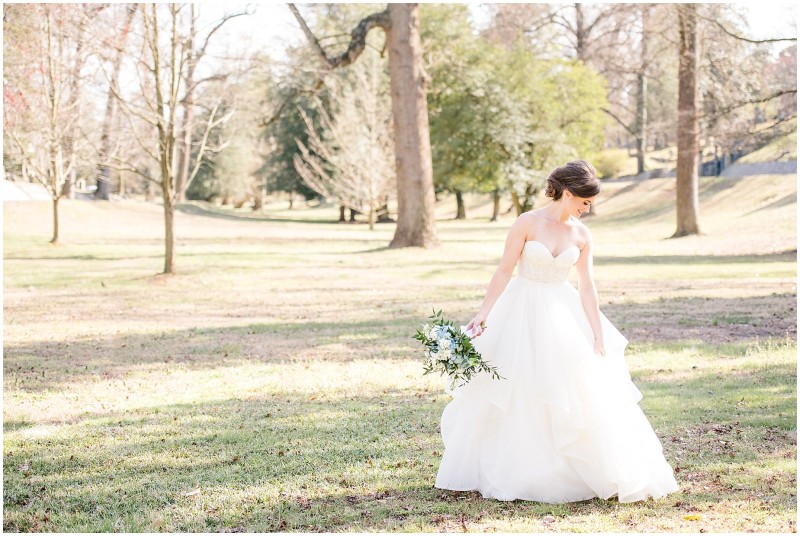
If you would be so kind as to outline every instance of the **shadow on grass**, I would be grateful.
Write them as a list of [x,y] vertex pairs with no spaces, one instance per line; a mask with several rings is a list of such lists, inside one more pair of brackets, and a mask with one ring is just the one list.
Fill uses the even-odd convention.
[[279,222],[305,224],[338,224],[339,222],[335,220],[288,218],[273,217],[263,213],[252,212],[248,214],[242,213],[234,213],[224,212],[199,203],[181,203],[176,206],[176,210],[180,212],[192,215],[242,222],[266,223]]
[[[787,436],[776,434],[769,449],[743,437],[761,437],[781,421],[778,414],[796,415],[796,397],[792,381],[796,368],[787,364],[722,379],[715,373],[700,373],[681,383],[670,381],[639,384],[646,398],[655,407],[666,458],[674,466],[678,449],[682,449],[680,483],[683,490],[646,506],[596,499],[564,506],[522,501],[511,503],[481,499],[477,492],[451,492],[433,488],[442,449],[437,426],[444,403],[442,396],[430,399],[415,389],[390,389],[374,395],[352,396],[345,391],[323,393],[321,401],[290,391],[277,391],[253,397],[189,404],[176,404],[109,414],[86,414],[82,420],[48,436],[6,439],[4,455],[4,529],[11,531],[102,531],[121,523],[117,531],[313,531],[367,530],[416,523],[434,526],[465,515],[467,520],[551,514],[567,521],[582,514],[607,515],[619,510],[671,516],[694,510],[730,501],[749,501],[759,508],[760,487],[723,487],[710,491],[707,486],[722,469],[740,471],[796,448]],[[743,406],[735,414],[721,397],[708,397],[708,389],[763,401],[759,405]],[[780,489],[769,505],[773,515],[794,511],[789,491]],[[720,438],[736,441],[735,450],[719,453]],[[10,422],[10,430],[23,430],[23,423]],[[708,434],[687,434],[704,427]],[[167,526],[157,525],[165,512]],[[708,428],[710,418],[720,428]],[[713,462],[716,473],[705,468]],[[691,474],[691,483],[681,475]]]
[[746,213],[745,215],[748,215],[765,210],[776,208],[780,208],[797,202],[797,193],[790,193],[779,199],[769,204],[762,207],[757,208]]
[[124,377],[130,370],[144,365],[160,363],[167,367],[178,365],[188,369],[213,368],[230,365],[231,361],[249,360],[253,362],[274,363],[318,360],[321,347],[340,343],[345,347],[334,355],[326,355],[324,359],[346,362],[361,358],[379,357],[389,360],[400,357],[407,357],[418,350],[418,343],[412,340],[415,328],[424,318],[389,311],[384,318],[368,321],[331,323],[307,321],[268,324],[260,323],[231,327],[177,330],[168,332],[126,335],[95,340],[66,342],[43,341],[21,346],[5,346],[3,368],[7,385],[28,392],[62,388],[75,381]]
[[655,255],[618,257],[620,256],[594,256],[594,263],[599,266],[608,265],[682,265],[686,266],[699,265],[733,264],[752,263],[779,262],[794,263],[798,260],[796,248],[777,253],[741,255]]
[[771,337],[797,337],[796,293],[772,294],[774,295],[728,298],[692,297],[681,297],[643,302],[607,303],[601,309],[616,327],[632,342],[649,342],[658,343],[694,339],[709,343],[719,343]]
[[[3,366],[7,385],[28,392],[59,388],[76,380],[123,377],[132,369],[149,364],[160,363],[198,369],[218,367],[233,359],[267,363],[307,361],[318,359],[341,361],[366,358],[406,358],[417,354],[419,344],[412,339],[415,328],[426,318],[403,311],[402,303],[394,302],[387,307],[375,310],[373,319],[354,322],[320,322],[300,317],[291,322],[260,323],[218,328],[194,328],[164,332],[115,336],[86,341],[40,341],[5,347]],[[610,303],[601,309],[632,343],[646,342],[663,343],[691,339],[712,343],[750,341],[760,338],[796,336],[797,319],[795,293],[785,293],[780,295],[731,298],[675,298],[643,303]]]
[[[630,210],[613,217],[605,217],[602,212],[603,208],[602,202],[598,204],[598,213],[596,223],[604,225],[628,225],[650,221],[658,221],[675,212],[674,196],[666,199],[648,203],[637,210]],[[751,177],[701,177],[698,184],[698,194],[701,202],[707,202],[716,195],[729,189],[742,180],[751,180]],[[645,189],[644,196],[650,193],[651,188],[648,184],[648,180],[633,181],[616,192],[614,198],[620,194],[634,192],[638,189]],[[790,204],[795,197],[794,195],[789,195],[780,201],[755,210],[778,207]],[[675,177],[670,178],[659,178],[650,180],[674,181]]]

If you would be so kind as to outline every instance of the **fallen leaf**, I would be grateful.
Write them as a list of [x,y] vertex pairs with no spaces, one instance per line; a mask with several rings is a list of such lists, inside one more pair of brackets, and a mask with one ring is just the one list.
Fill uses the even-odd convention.
[[552,516],[548,515],[542,518],[543,523],[549,524],[554,522],[555,520],[556,519]]
[[703,517],[699,515],[695,515],[691,514],[693,515],[687,515],[683,516],[683,519],[688,520],[696,521],[697,520],[701,520],[702,518]]
[[186,497],[199,495],[201,492],[200,488],[197,488],[183,495],[186,496]]

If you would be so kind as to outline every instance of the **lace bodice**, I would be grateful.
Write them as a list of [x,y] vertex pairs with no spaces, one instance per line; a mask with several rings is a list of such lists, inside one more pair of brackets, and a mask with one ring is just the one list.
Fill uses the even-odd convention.
[[571,246],[555,257],[545,245],[535,240],[526,241],[517,264],[518,276],[540,283],[560,283],[566,281],[571,267],[577,262],[580,252],[577,246]]

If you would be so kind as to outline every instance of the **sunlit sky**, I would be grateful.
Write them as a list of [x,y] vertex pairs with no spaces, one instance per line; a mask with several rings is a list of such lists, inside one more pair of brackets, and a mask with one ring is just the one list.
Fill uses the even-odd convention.
[[[245,49],[251,50],[255,48],[268,50],[272,56],[278,58],[282,56],[281,51],[289,44],[295,44],[304,38],[297,23],[285,3],[216,2],[200,2],[202,16],[209,21],[215,20],[225,13],[245,10],[248,7],[256,12],[250,16],[239,17],[226,23],[222,38],[217,40],[218,44],[217,54],[223,55],[224,47],[230,47],[229,52]],[[792,2],[763,2],[735,3],[746,17],[750,27],[747,36],[756,39],[771,37],[789,37],[796,36],[797,6]],[[480,26],[487,21],[487,3],[470,3],[470,9],[476,25]],[[786,47],[788,43],[774,45],[776,50]]]

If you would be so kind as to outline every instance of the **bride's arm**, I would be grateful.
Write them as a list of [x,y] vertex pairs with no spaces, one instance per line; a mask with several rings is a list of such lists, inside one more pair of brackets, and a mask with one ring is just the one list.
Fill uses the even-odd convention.
[[599,303],[598,297],[594,283],[592,270],[593,266],[592,253],[592,241],[591,234],[587,227],[585,236],[586,240],[577,263],[578,283],[578,288],[583,308],[585,312],[594,336],[594,346],[595,352],[601,355],[605,355],[603,336],[600,320]]
[[514,267],[519,258],[527,238],[526,225],[521,215],[512,225],[507,236],[503,256],[499,265],[490,281],[485,297],[478,313],[467,326],[468,331],[482,324],[486,319],[493,306],[507,285],[513,273]]

